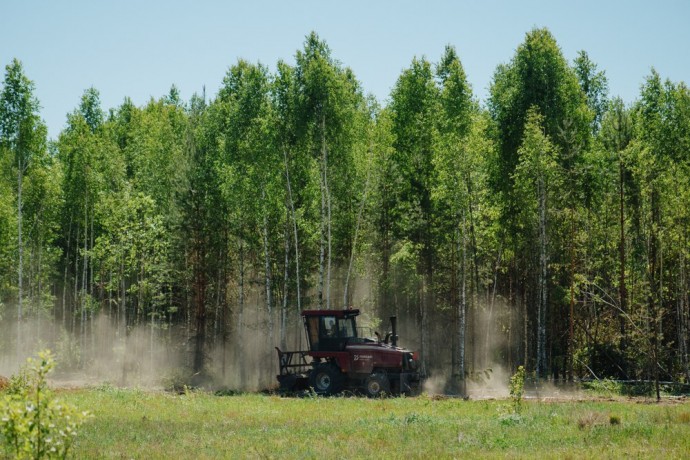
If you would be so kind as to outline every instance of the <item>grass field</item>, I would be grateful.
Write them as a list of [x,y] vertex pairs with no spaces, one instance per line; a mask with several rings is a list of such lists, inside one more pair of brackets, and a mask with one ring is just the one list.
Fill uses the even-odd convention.
[[354,398],[289,398],[257,394],[222,396],[199,392],[176,395],[167,393],[106,388],[60,391],[58,397],[94,414],[82,429],[73,452],[76,458],[422,458],[498,457],[521,458],[687,458],[690,453],[690,402],[676,401],[658,404],[641,401],[525,401],[521,416],[513,415],[508,401],[468,401],[427,397],[378,399]]

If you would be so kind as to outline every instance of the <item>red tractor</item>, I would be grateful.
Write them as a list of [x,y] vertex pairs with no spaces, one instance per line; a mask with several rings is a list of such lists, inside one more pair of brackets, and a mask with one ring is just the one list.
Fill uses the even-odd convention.
[[391,317],[391,331],[382,339],[378,333],[376,339],[359,337],[355,318],[361,313],[356,308],[345,310],[308,310],[301,312],[309,345],[309,351],[282,351],[276,347],[279,358],[280,373],[277,377],[282,391],[297,391],[311,388],[319,395],[333,395],[346,390],[356,392],[362,391],[370,397],[375,397],[385,394],[414,394],[419,390],[420,378],[417,353],[397,346],[396,317]]

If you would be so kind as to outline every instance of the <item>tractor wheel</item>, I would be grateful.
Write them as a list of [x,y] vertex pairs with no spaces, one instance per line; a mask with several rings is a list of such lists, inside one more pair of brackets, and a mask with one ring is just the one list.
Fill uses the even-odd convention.
[[320,363],[314,367],[309,376],[309,384],[317,394],[326,395],[331,395],[339,393],[343,388],[343,375],[335,365],[327,363]]
[[365,384],[365,391],[368,397],[375,398],[380,397],[385,394],[390,394],[390,383],[388,378],[386,374],[378,372],[372,374],[366,379]]

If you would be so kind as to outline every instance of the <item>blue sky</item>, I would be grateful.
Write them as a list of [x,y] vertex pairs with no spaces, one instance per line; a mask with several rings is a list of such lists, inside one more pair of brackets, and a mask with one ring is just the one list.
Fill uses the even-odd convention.
[[418,55],[437,61],[447,43],[455,46],[477,97],[484,102],[496,65],[508,62],[530,28],[549,27],[569,62],[584,48],[608,77],[611,95],[619,95],[627,102],[633,102],[652,66],[666,79],[690,82],[690,0],[626,1],[535,1],[437,1],[286,0],[258,1],[184,1],[106,0],[76,1],[0,0],[0,64],[4,67],[15,57],[23,62],[27,76],[33,80],[50,136],[55,138],[65,124],[66,114],[76,107],[85,88],[93,86],[100,91],[103,108],[117,107],[127,95],[138,105],[166,94],[173,83],[177,85],[185,101],[205,85],[208,96],[214,96],[227,69],[240,58],[261,62],[273,69],[279,58],[293,64],[295,51],[302,47],[305,36],[313,30],[328,42],[335,58],[352,69],[366,91],[384,103],[401,71]]

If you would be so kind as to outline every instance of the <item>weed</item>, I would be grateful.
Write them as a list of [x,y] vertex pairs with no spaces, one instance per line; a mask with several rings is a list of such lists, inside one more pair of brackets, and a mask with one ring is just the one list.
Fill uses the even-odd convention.
[[48,388],[46,376],[54,367],[53,355],[47,350],[40,353],[38,361],[30,358],[18,374],[11,379],[8,393],[0,403],[0,440],[8,457],[13,458],[66,458],[77,435],[77,429],[91,415],[87,412],[78,412],[71,406],[63,403],[54,397]]
[[525,371],[524,366],[519,366],[516,372],[510,379],[509,387],[511,399],[513,403],[513,409],[514,413],[519,414],[521,413],[522,405],[522,398],[524,393]]
[[196,397],[197,391],[195,388],[187,385],[183,385],[183,392],[184,396],[188,398],[192,398]]
[[621,419],[618,415],[614,415],[612,413],[609,417],[609,424],[612,425],[620,425],[621,421]]

